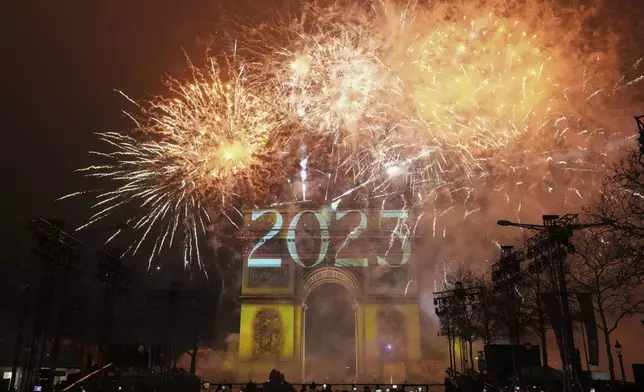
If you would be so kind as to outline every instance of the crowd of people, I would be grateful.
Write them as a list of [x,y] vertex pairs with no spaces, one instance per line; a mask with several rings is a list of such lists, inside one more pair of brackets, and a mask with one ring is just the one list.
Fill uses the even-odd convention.
[[[297,392],[293,385],[285,380],[284,374],[275,369],[270,372],[268,381],[264,383],[261,387],[261,392]],[[258,388],[257,384],[251,381],[246,386],[244,389],[244,392],[258,392]]]

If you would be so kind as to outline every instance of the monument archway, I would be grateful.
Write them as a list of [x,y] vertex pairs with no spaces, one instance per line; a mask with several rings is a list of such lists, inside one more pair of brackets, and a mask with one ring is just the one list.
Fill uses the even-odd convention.
[[[249,225],[244,235],[243,260],[237,377],[241,381],[266,379],[271,369],[280,369],[289,380],[305,381],[306,349],[306,325],[307,300],[312,292],[324,285],[331,284],[341,286],[351,298],[355,320],[356,382],[365,382],[380,378],[391,380],[415,380],[414,375],[422,373],[421,355],[418,265],[412,251],[417,237],[412,236],[404,237],[412,244],[407,247],[391,247],[392,235],[396,222],[380,210],[362,212],[366,222],[371,222],[360,237],[364,242],[348,251],[347,238],[355,229],[356,221],[346,223],[333,217],[334,211],[309,209],[304,211],[278,210],[247,211]],[[298,241],[292,229],[297,219],[293,216],[307,216],[312,218],[308,227],[320,232],[312,238],[303,237]],[[406,339],[391,338],[399,329]],[[383,222],[389,222],[391,227],[385,227]]]
[[[316,291],[320,290],[326,286],[335,286],[343,292],[348,298],[352,319],[354,362],[351,366],[355,369],[350,379],[354,381],[358,379],[360,364],[360,350],[362,345],[359,338],[361,329],[359,313],[361,309],[360,305],[362,288],[356,277],[351,271],[334,267],[321,267],[306,272],[300,279],[298,286],[298,297],[302,300],[301,330],[300,334],[301,338],[301,367],[300,374],[304,378],[313,373],[318,373],[311,368],[312,362],[307,360],[309,349],[307,346],[307,340],[311,332],[316,333],[310,326],[307,330],[307,318],[310,318],[310,308],[309,300]],[[330,380],[333,382],[342,381],[349,375],[344,375],[343,380],[339,379]],[[333,342],[322,340],[320,344],[331,344]],[[336,317],[341,317],[336,313],[334,312]]]

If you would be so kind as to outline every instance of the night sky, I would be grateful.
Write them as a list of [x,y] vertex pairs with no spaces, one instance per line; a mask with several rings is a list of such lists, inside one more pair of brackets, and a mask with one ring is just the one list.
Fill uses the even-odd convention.
[[[94,132],[127,131],[132,124],[121,111],[132,107],[114,89],[122,90],[132,97],[141,100],[163,91],[162,78],[167,74],[180,77],[186,73],[185,51],[196,63],[203,57],[210,35],[221,33],[220,15],[225,14],[246,17],[264,12],[257,2],[246,0],[190,0],[179,2],[167,0],[112,0],[54,2],[40,0],[30,2],[10,1],[3,4],[5,11],[0,12],[2,52],[0,91],[3,95],[0,111],[2,124],[2,163],[5,170],[2,236],[3,258],[16,259],[25,245],[25,223],[31,216],[64,217],[70,221],[69,228],[82,221],[88,214],[89,198],[54,203],[59,196],[86,188],[87,182],[75,170],[93,162],[87,151],[104,147],[94,138]],[[617,20],[613,33],[628,37],[624,42],[624,65],[639,55],[638,27],[643,23],[636,18],[639,0],[610,1],[597,17]],[[589,1],[563,0],[569,4],[583,4]],[[275,6],[275,1],[269,1],[265,7]]]
[[[217,33],[222,9],[244,16],[251,10],[256,14],[261,4],[270,5],[273,1],[247,0],[111,0],[21,1],[5,1],[0,7],[0,41],[2,48],[0,91],[2,98],[0,113],[3,178],[1,241],[2,253],[0,257],[8,272],[0,276],[3,299],[11,298],[11,289],[20,285],[15,278],[25,271],[15,263],[26,264],[29,254],[29,236],[26,227],[28,217],[61,217],[67,219],[70,230],[88,216],[91,198],[83,198],[54,202],[60,196],[86,188],[87,183],[75,170],[93,162],[87,150],[103,148],[92,133],[111,131],[125,131],[131,127],[131,122],[121,111],[128,108],[128,102],[113,89],[121,90],[139,101],[164,90],[161,80],[167,74],[181,77],[186,71],[185,51],[196,63],[204,54],[209,35]],[[623,52],[626,63],[644,51],[634,37],[642,34],[644,27],[637,18],[641,13],[641,0],[612,1],[609,9],[603,9],[600,18],[616,18],[614,33],[630,37],[625,41]],[[86,240],[92,244],[97,243],[95,238]],[[580,1],[564,1],[568,3],[585,3]],[[167,260],[180,266],[180,261]],[[167,277],[159,277],[164,285]]]
[[179,74],[185,70],[185,59],[182,50],[190,53],[200,46],[197,37],[212,33],[217,1],[182,2],[147,0],[142,1],[96,1],[38,2],[9,13],[13,39],[8,40],[9,48],[4,50],[4,65],[10,69],[3,72],[5,101],[2,107],[4,143],[3,165],[9,173],[3,198],[6,210],[1,241],[11,249],[23,243],[25,221],[30,216],[64,217],[74,223],[80,222],[88,211],[81,199],[63,202],[53,202],[57,197],[86,187],[81,176],[73,171],[91,162],[88,150],[101,148],[92,133],[128,129],[131,125],[121,112],[128,104],[114,89],[126,91],[129,95],[142,99],[162,91],[161,80],[165,74]]
[[[9,12],[0,11],[3,51],[1,89],[4,101],[0,107],[3,137],[2,166],[7,174],[2,199],[3,222],[1,235],[3,272],[0,276],[0,298],[6,310],[16,310],[17,289],[35,278],[28,267],[38,269],[41,264],[30,253],[30,235],[26,228],[29,217],[65,218],[67,231],[71,231],[89,217],[91,197],[54,202],[58,197],[93,186],[74,171],[93,162],[87,151],[104,149],[94,136],[94,132],[127,131],[132,125],[122,111],[129,104],[115,89],[121,90],[141,101],[165,90],[161,80],[168,74],[181,77],[187,69],[184,52],[196,60],[203,57],[209,36],[217,31],[214,26],[222,5],[213,1],[178,2],[165,0],[125,1],[72,1],[62,2],[40,1],[29,3],[11,1]],[[169,252],[159,259],[165,268],[145,273],[146,260],[136,258],[127,261],[135,266],[137,277],[146,284],[141,288],[168,288],[170,281],[179,280],[184,288],[204,288],[204,284],[216,291],[218,275],[208,284],[199,272],[196,277],[184,271],[179,252]],[[95,264],[92,255],[106,237],[106,233],[93,232],[79,237],[85,246],[84,263]],[[100,293],[94,273],[90,272],[82,283]],[[234,315],[229,321],[232,329],[236,328]],[[213,312],[216,295],[212,294]]]

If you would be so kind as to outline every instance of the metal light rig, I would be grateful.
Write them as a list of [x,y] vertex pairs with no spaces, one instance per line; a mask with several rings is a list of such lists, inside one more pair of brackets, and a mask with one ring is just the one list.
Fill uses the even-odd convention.
[[81,243],[63,230],[64,220],[54,220],[48,221],[41,218],[31,218],[28,227],[32,231],[35,242],[32,249],[33,253],[45,262],[39,296],[40,296],[37,312],[34,321],[33,335],[31,343],[26,373],[21,384],[21,390],[25,391],[32,386],[40,372],[43,360],[45,340],[54,296],[54,280],[58,271],[78,270],[81,256]]
[[517,368],[515,348],[520,344],[520,337],[523,324],[522,314],[523,304],[523,299],[519,292],[519,286],[523,278],[523,272],[521,268],[521,264],[525,259],[525,255],[523,251],[515,251],[513,246],[501,246],[501,254],[498,262],[492,265],[492,278],[493,288],[497,301],[502,301],[498,311],[503,312],[503,316],[499,318],[500,323],[507,327],[509,344],[511,344],[513,371],[515,385],[522,385],[521,369]]
[[113,255],[120,253],[115,250],[110,251],[104,250],[97,252],[96,257],[99,269],[98,278],[105,286],[104,311],[104,319],[102,325],[102,329],[101,344],[99,350],[99,364],[103,365],[107,364],[107,354],[110,338],[109,334],[112,328],[112,319],[116,294],[128,294],[131,281],[131,269],[121,261],[119,257]]
[[163,357],[161,372],[163,375],[169,377],[171,373],[176,367],[176,361],[178,357],[175,345],[176,329],[179,322],[179,317],[183,317],[198,312],[202,303],[203,293],[195,290],[180,290],[178,282],[172,282],[170,290],[149,290],[146,296],[146,301],[150,307],[156,308],[166,313],[167,319],[166,332],[162,349]]
[[457,339],[460,338],[461,348],[461,368],[465,372],[464,355],[467,349],[462,335],[455,324],[452,316],[457,316],[467,311],[467,305],[471,306],[477,302],[482,293],[483,289],[479,287],[464,287],[462,282],[455,282],[455,289],[433,293],[434,299],[435,312],[441,322],[441,330],[440,334],[447,337],[448,341],[450,361],[450,370],[455,370],[456,364],[456,354],[454,348]]
[[539,273],[547,269],[551,274],[554,291],[561,316],[562,324],[562,359],[565,375],[565,390],[571,391],[573,381],[579,385],[581,369],[580,359],[576,354],[569,301],[569,295],[566,282],[566,267],[565,262],[568,254],[575,253],[575,248],[571,241],[574,231],[588,228],[602,226],[606,223],[580,224],[577,214],[567,214],[562,217],[555,215],[543,215],[543,225],[515,223],[504,220],[498,221],[499,226],[512,226],[539,231],[534,236],[526,240],[526,258],[535,260],[528,268],[533,272]]
[[512,309],[507,320],[511,322],[508,326],[509,338],[514,340],[513,344],[519,344],[519,338],[521,327],[521,310],[523,302],[519,294],[517,285],[521,282],[522,277],[521,262],[525,260],[524,251],[515,251],[513,246],[502,246],[499,261],[492,265],[492,279],[494,292],[498,295],[502,295],[506,304],[505,309]]
[[514,285],[520,277],[521,273],[520,263],[525,260],[524,251],[514,251],[514,246],[501,246],[501,253],[499,261],[492,265],[492,281],[495,287],[499,289]]

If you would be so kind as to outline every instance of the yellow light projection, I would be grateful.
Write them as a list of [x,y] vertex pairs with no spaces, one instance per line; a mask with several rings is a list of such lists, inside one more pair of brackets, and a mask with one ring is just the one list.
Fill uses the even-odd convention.
[[[367,304],[365,307],[365,326],[366,348],[365,353],[368,361],[379,361],[383,360],[387,357],[383,351],[387,349],[386,345],[391,345],[390,349],[394,351],[399,350],[404,353],[405,357],[412,360],[421,360],[420,337],[419,310],[418,305],[410,304],[397,304],[393,305],[377,304]],[[388,331],[379,330],[379,319],[383,312],[399,316],[403,322],[399,325],[400,330],[397,333],[398,337],[404,336],[404,347],[395,347],[393,341],[386,341],[392,334]]]
[[460,365],[460,364],[463,359],[463,355],[467,355],[467,353],[463,353],[462,347],[468,343],[458,339],[457,339],[451,343],[454,345],[454,361],[456,365],[457,369]]
[[[242,360],[267,358],[285,360],[292,359],[294,355],[294,341],[299,339],[299,333],[295,336],[295,306],[291,304],[242,304],[241,308],[240,323],[239,356]],[[258,324],[258,316],[267,311],[276,314],[279,318],[279,331],[271,331],[280,339],[280,343],[268,348],[273,348],[277,347],[277,352],[272,353],[268,352],[258,352],[257,332],[257,328],[262,326]]]

